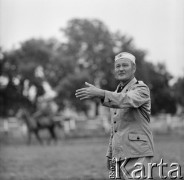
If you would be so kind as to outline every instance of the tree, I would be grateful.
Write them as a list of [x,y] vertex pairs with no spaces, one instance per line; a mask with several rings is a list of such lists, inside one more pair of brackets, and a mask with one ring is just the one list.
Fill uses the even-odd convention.
[[[97,20],[78,19],[74,19],[69,21],[66,28],[62,30],[67,38],[66,48],[64,54],[74,60],[72,61],[75,65],[74,70],[75,72],[73,76],[79,75],[79,79],[78,80],[70,75],[69,79],[74,79],[78,82],[81,78],[80,77],[79,72],[86,74],[88,80],[95,85],[100,86],[110,84],[110,82],[102,80],[107,76],[113,78],[113,73],[110,67],[112,67],[113,61],[112,56],[113,58],[113,40],[111,34],[108,29],[101,21]],[[75,90],[80,87],[72,83]],[[69,97],[74,97],[71,93]],[[73,103],[77,102],[74,99]],[[98,107],[99,102],[96,102]],[[70,91],[73,92],[75,91]]]
[[[45,68],[49,61],[52,54],[52,50],[49,43],[43,40],[39,40],[31,39],[21,44],[20,48],[8,52],[4,52],[4,56],[3,63],[1,66],[2,70],[1,75],[7,78],[8,82],[7,86],[2,89],[1,90],[4,95],[3,99],[7,99],[1,102],[6,102],[3,107],[7,110],[11,108],[13,109],[17,109],[23,100],[28,104],[32,105],[36,107],[38,97],[44,94],[44,89],[42,84],[44,77],[39,76],[37,72],[39,67]],[[34,86],[36,89],[36,93],[35,100],[32,104],[28,96],[28,92],[31,86]],[[3,110],[4,114],[8,113]]]
[[[172,88],[168,85],[171,77],[164,64],[159,64],[155,65],[146,61],[146,56],[147,52],[145,50],[137,48],[134,43],[133,38],[123,35],[119,32],[111,33],[106,25],[102,22],[96,19],[73,19],[68,22],[66,27],[61,29],[61,31],[65,37],[65,41],[59,41],[55,39],[44,40],[42,39],[31,39],[22,43],[18,49],[9,51],[4,53],[3,61],[0,62],[0,75],[6,77],[9,83],[6,87],[9,93],[16,92],[14,97],[9,96],[4,89],[0,89],[6,94],[0,99],[0,103],[4,103],[6,99],[11,98],[7,101],[9,105],[12,99],[13,101],[12,106],[16,107],[17,102],[21,101],[15,98],[20,97],[29,100],[29,93],[24,93],[29,91],[33,85],[36,89],[36,95],[33,103],[36,108],[38,98],[44,94],[43,80],[44,81],[48,82],[57,93],[57,97],[54,99],[62,110],[68,103],[79,111],[87,111],[89,102],[82,103],[75,98],[75,90],[84,86],[84,82],[87,81],[100,87],[111,91],[115,90],[117,83],[114,78],[114,56],[123,51],[130,52],[136,56],[136,77],[138,80],[142,80],[150,87],[152,99],[152,113],[155,114],[161,112],[169,112],[174,113],[176,110],[176,100],[180,101],[181,92],[177,89],[178,95],[177,99],[175,98]],[[99,102],[95,100],[97,109],[98,110]],[[5,102],[7,108],[11,108],[6,103]]]
[[149,83],[151,91],[152,103],[152,113],[154,114],[162,112],[174,114],[176,111],[176,99],[174,94],[172,90],[172,88],[169,84],[169,82],[172,78],[171,74],[168,72],[164,64],[160,63],[156,65],[154,65],[150,63],[147,67],[149,74],[148,72]]
[[184,98],[183,94],[184,90],[184,77],[179,77],[181,78],[178,78],[177,82],[173,85],[173,89],[175,93],[176,97],[176,99],[178,103],[179,104],[184,107]]

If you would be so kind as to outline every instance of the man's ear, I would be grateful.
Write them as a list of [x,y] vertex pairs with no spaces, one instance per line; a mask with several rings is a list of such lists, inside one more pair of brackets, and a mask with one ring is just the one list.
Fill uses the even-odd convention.
[[113,71],[113,75],[115,78],[115,80],[117,76],[116,75],[115,68]]
[[136,64],[134,64],[134,74],[136,71]]
[[133,72],[135,73],[136,71],[136,64],[132,63]]

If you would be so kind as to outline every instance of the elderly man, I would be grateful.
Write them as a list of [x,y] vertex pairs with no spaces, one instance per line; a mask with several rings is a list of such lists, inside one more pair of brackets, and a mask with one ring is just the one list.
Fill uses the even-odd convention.
[[[151,163],[152,158],[154,154],[153,136],[149,125],[150,121],[150,115],[151,105],[150,92],[148,86],[141,81],[137,81],[134,76],[136,69],[135,56],[127,52],[123,52],[115,56],[115,78],[120,81],[120,82],[115,92],[100,89],[88,83],[85,83],[87,87],[76,90],[76,97],[82,100],[97,97],[101,99],[103,105],[111,108],[111,132],[109,144],[106,156],[107,156],[107,160],[108,168],[112,168],[111,159],[113,158],[116,163],[116,167],[120,165],[120,174],[116,171],[115,179],[120,177],[126,179],[133,178],[146,178],[142,175],[147,175],[146,171],[149,163]],[[145,172],[139,172],[135,171],[137,167],[135,163],[142,164],[144,167]]]

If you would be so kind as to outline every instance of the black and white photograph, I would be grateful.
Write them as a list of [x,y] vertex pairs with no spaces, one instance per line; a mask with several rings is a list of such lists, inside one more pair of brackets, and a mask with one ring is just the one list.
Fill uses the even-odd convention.
[[0,180],[108,180],[112,179],[135,180],[141,180],[184,179],[184,0],[179,0],[0,0]]

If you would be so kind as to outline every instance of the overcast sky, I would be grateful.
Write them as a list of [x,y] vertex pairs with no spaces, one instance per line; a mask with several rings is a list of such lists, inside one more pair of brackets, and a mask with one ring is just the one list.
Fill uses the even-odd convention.
[[126,34],[133,37],[137,47],[148,51],[147,60],[151,61],[155,63],[160,62],[164,62],[171,73],[175,76],[179,76],[184,75],[184,0],[0,0],[0,44],[5,50],[16,46],[23,41],[33,37],[37,38],[41,37],[44,38],[57,37],[61,38],[61,34],[58,30],[62,27],[66,27],[67,21],[73,18],[96,18],[104,22],[113,33],[119,30],[122,34]]

